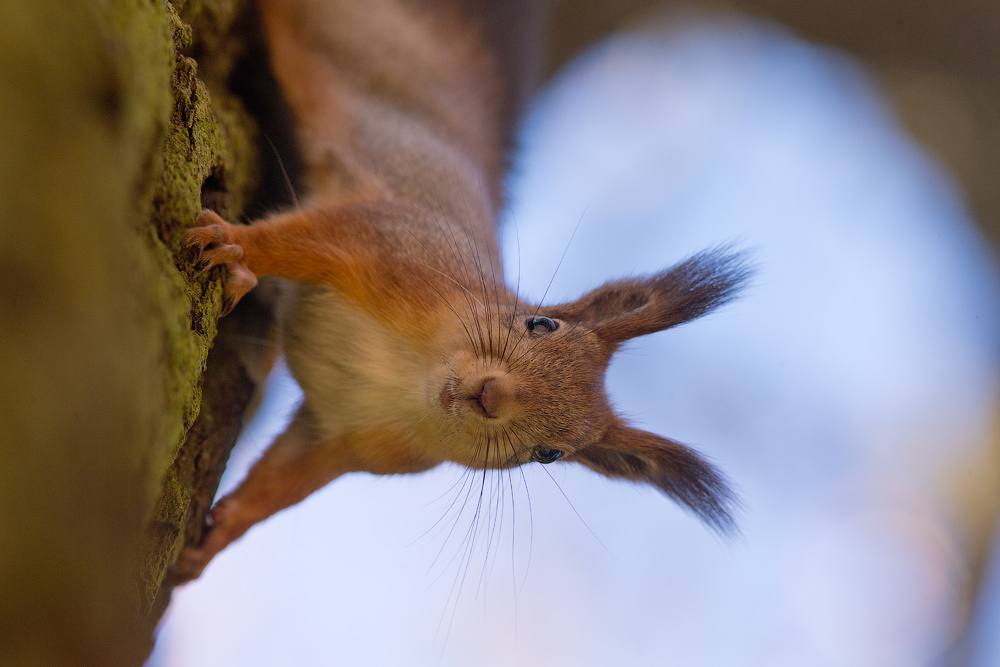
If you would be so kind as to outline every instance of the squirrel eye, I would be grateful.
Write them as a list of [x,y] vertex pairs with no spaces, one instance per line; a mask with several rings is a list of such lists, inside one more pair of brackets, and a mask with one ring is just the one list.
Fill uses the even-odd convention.
[[538,448],[533,451],[531,459],[536,462],[547,464],[554,462],[563,456],[563,452],[561,450],[551,449],[546,449]]
[[525,324],[528,331],[532,333],[538,334],[553,333],[558,327],[558,323],[550,318],[542,316],[537,316],[526,319]]

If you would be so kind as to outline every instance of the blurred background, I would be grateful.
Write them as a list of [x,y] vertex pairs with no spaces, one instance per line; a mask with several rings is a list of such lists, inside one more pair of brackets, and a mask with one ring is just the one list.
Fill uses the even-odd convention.
[[[843,51],[811,44],[775,24],[735,14],[687,10],[655,14],[585,52],[560,70],[538,97],[524,127],[503,235],[508,283],[532,299],[566,301],[614,276],[658,270],[708,246],[730,242],[751,250],[760,270],[743,299],[699,321],[635,341],[614,360],[607,379],[612,400],[637,425],[695,446],[728,473],[745,499],[741,540],[723,541],[653,490],[609,481],[574,465],[526,465],[521,472],[486,476],[483,509],[459,467],[445,467],[414,477],[349,476],[255,528],[214,560],[201,579],[176,591],[160,629],[150,667],[252,665],[550,665],[835,666],[1000,665],[1000,561],[992,565],[1000,446],[1000,289],[996,260],[970,214],[970,182],[961,171],[981,150],[959,85],[931,75],[868,69]],[[299,392],[281,365],[269,380],[264,403],[234,451],[220,494],[232,488],[289,416]],[[934,132],[953,136],[942,152],[911,134],[924,117]]]

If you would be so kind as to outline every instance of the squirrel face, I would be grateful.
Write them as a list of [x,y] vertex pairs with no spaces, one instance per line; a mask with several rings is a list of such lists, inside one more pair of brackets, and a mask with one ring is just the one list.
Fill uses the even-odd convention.
[[614,352],[627,340],[682,324],[705,314],[734,297],[751,273],[742,255],[722,248],[704,252],[656,275],[611,281],[570,303],[539,308],[525,304],[509,293],[495,293],[492,304],[486,299],[466,299],[467,309],[448,304],[451,315],[434,345],[440,359],[426,395],[436,416],[432,436],[442,445],[445,458],[472,468],[508,468],[533,461],[546,464],[559,460],[582,463],[603,475],[651,484],[688,507],[720,532],[734,531],[733,508],[738,504],[722,474],[693,450],[676,441],[628,426],[609,404],[604,387],[604,373]]
[[506,468],[534,461],[547,464],[574,453],[599,438],[611,415],[604,389],[604,373],[612,350],[586,327],[517,308],[492,308],[490,313],[476,312],[476,321],[459,328],[463,339],[458,346],[453,346],[437,376],[438,390],[431,393],[443,418],[439,422],[446,440],[459,440],[466,446],[451,449],[454,461],[473,468]]

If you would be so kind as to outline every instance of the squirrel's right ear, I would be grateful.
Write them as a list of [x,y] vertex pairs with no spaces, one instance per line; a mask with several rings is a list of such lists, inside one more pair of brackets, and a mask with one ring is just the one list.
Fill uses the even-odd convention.
[[739,533],[733,516],[740,503],[724,476],[694,450],[680,443],[643,430],[630,427],[616,420],[599,442],[586,446],[565,459],[580,463],[606,476],[647,483],[657,487],[668,496],[684,505],[722,535],[733,535]]
[[662,272],[651,276],[610,281],[574,302],[541,309],[546,315],[588,326],[604,339],[616,343],[672,327],[699,317],[722,305],[735,297],[753,272],[744,252],[732,252],[725,246],[700,253]]

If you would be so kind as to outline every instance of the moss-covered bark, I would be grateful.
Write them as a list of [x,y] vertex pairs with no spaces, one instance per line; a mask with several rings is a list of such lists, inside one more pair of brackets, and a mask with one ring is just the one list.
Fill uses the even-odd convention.
[[[154,235],[150,241],[165,273],[170,273],[173,294],[183,295],[179,317],[169,323],[169,343],[164,352],[170,360],[164,369],[170,388],[168,411],[180,417],[167,460],[160,460],[163,482],[143,549],[139,594],[142,611],[154,622],[163,608],[152,606],[189,518],[199,525],[204,516],[205,497],[211,498],[239,429],[253,387],[235,354],[221,341],[209,365],[209,352],[217,333],[216,322],[222,300],[219,277],[197,280],[178,249],[183,233],[202,207],[210,207],[229,219],[239,219],[249,193],[257,180],[254,124],[227,89],[225,80],[241,39],[230,31],[243,4],[229,0],[166,4],[174,49],[169,85],[172,105],[157,158],[160,163],[150,199],[149,228]],[[199,76],[197,61],[188,54],[198,51],[210,65],[206,68],[215,85],[212,94]],[[202,374],[210,364],[216,375],[214,383],[203,385]],[[194,475],[196,464],[206,465],[213,473]]]
[[[150,649],[154,597],[196,500],[210,497],[219,475],[191,473],[207,456],[216,472],[234,438],[253,387],[233,351],[218,347],[212,364],[215,381],[201,385],[215,333],[221,293],[218,275],[196,280],[178,249],[182,233],[205,203],[236,220],[255,183],[257,166],[254,124],[221,84],[209,93],[191,54],[221,53],[208,71],[219,85],[238,45],[228,34],[243,3],[219,0],[170,4],[164,0],[122,0],[101,3],[37,0],[0,5],[0,520],[0,665],[139,665]],[[200,411],[210,422],[193,430]]]

